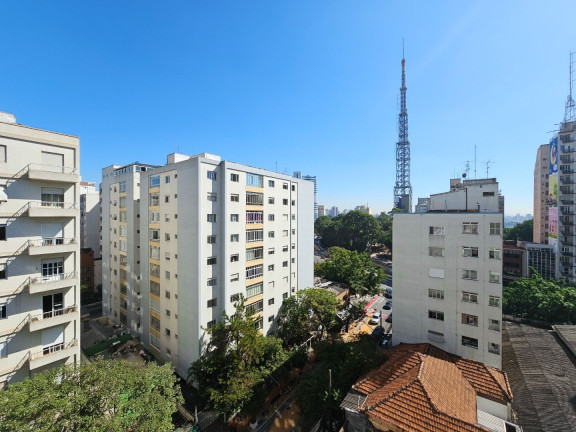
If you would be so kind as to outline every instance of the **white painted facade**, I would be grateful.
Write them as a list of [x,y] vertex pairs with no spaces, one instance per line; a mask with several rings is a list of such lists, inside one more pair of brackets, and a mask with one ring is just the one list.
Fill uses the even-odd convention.
[[[503,213],[499,212],[498,185],[494,179],[486,179],[482,185],[480,180],[466,181],[460,185],[468,190],[468,211],[466,211],[466,195],[459,186],[454,189],[454,195],[440,194],[431,196],[431,209],[438,209],[446,205],[447,211],[416,214],[398,214],[394,216],[393,227],[394,274],[394,316],[393,325],[394,343],[431,343],[446,351],[501,369],[502,344],[501,340],[502,252]],[[478,212],[478,202],[482,210]]]
[[98,190],[96,190],[95,183],[81,182],[80,187],[80,226],[81,248],[91,248],[94,253],[94,259],[101,259],[100,240],[100,209],[99,207],[100,195]]
[[26,378],[38,372],[67,363],[80,361],[79,339],[80,335],[80,294],[79,271],[80,267],[79,210],[79,141],[77,137],[33,128],[16,123],[13,116],[0,112],[0,387]]

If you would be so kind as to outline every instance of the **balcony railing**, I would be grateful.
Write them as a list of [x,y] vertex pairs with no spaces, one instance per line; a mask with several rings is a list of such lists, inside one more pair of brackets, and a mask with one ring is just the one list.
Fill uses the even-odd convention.
[[73,203],[56,201],[29,201],[29,206],[33,208],[51,208],[72,209],[77,209],[78,207],[77,203]]
[[49,237],[51,238],[45,238],[34,240],[28,240],[28,247],[39,247],[48,246],[65,245],[76,244],[78,240],[75,237],[73,238]]
[[63,342],[54,344],[49,346],[43,347],[42,351],[37,352],[30,355],[30,359],[33,360],[52,354],[59,352],[72,347],[76,346],[78,343],[77,339],[74,339],[66,344]]
[[31,284],[44,284],[63,280],[72,279],[76,277],[76,272],[70,272],[68,273],[61,273],[52,275],[36,277],[31,279]]
[[[561,148],[562,153],[571,153],[575,152],[575,148],[571,146],[566,146],[562,145]],[[568,140],[563,140],[563,142],[572,142],[574,141],[570,139]]]
[[35,315],[31,316],[31,321],[36,321],[48,319],[64,315],[75,312],[77,308],[76,304],[71,306],[65,307],[45,312]]
[[58,166],[39,164],[28,164],[28,171],[40,171],[56,173],[61,174],[78,174],[78,170],[75,168],[62,166]]
[[560,155],[560,161],[563,163],[574,163],[575,159],[570,155]]

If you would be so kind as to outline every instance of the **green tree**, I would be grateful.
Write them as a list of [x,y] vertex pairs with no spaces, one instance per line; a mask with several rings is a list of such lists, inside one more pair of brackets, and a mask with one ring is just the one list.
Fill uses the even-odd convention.
[[530,219],[518,224],[511,228],[504,228],[504,236],[505,240],[510,240],[533,241],[533,219]]
[[369,251],[371,247],[374,243],[378,242],[381,236],[379,222],[371,215],[358,211],[352,211],[331,219],[327,217],[318,219],[315,224],[315,230],[322,238],[322,242],[326,247],[339,246],[350,250],[363,251]]
[[223,321],[206,330],[210,340],[202,356],[192,364],[188,371],[189,377],[197,383],[201,397],[207,407],[230,414],[241,408],[253,397],[255,389],[278,367],[284,362],[286,356],[282,348],[281,341],[273,337],[264,337],[256,327],[256,322],[246,310],[243,298],[236,305],[235,313],[229,316],[223,313]]
[[5,390],[0,392],[0,430],[11,431],[126,431],[173,431],[171,415],[177,410],[177,405],[183,402],[179,387],[176,386],[177,379],[170,365],[158,366],[154,362],[140,368],[126,361],[97,360],[92,363],[81,364],[77,366],[69,365],[41,373],[20,383],[11,385]]
[[380,225],[380,235],[378,241],[379,243],[385,245],[392,252],[392,225],[393,221],[392,212],[388,213],[382,212],[377,218],[377,220]]
[[367,253],[360,253],[356,251],[352,251],[337,247],[333,247],[329,249],[330,259],[320,263],[315,263],[315,273],[319,276],[323,276],[332,281],[339,282],[343,282],[349,285],[351,294],[357,294],[361,295],[374,294],[380,292],[379,286],[387,277],[382,267],[375,265]]
[[325,332],[331,330],[337,322],[337,309],[339,305],[339,301],[336,296],[332,291],[320,288],[310,288],[299,291],[296,296],[285,299],[278,317],[278,335],[284,342],[285,346],[292,346],[300,344],[306,341],[313,332],[320,330],[320,339],[322,339]]
[[314,224],[314,230],[316,234],[322,236],[324,232],[325,229],[332,224],[332,219],[328,216],[321,216],[317,218]]

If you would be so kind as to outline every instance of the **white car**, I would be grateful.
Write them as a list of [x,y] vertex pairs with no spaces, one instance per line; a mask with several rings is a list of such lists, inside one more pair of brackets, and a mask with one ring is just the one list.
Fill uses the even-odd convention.
[[371,324],[379,324],[380,322],[380,314],[381,313],[377,312],[376,313],[375,312],[369,322]]

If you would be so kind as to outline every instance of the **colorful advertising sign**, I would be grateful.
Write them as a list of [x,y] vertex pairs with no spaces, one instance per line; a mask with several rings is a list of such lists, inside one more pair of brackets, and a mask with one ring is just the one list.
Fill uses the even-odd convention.
[[548,207],[548,244],[553,245],[556,251],[558,240],[558,166],[559,160],[558,137],[556,136],[550,141],[549,148],[549,176],[548,181],[549,183],[547,203]]

